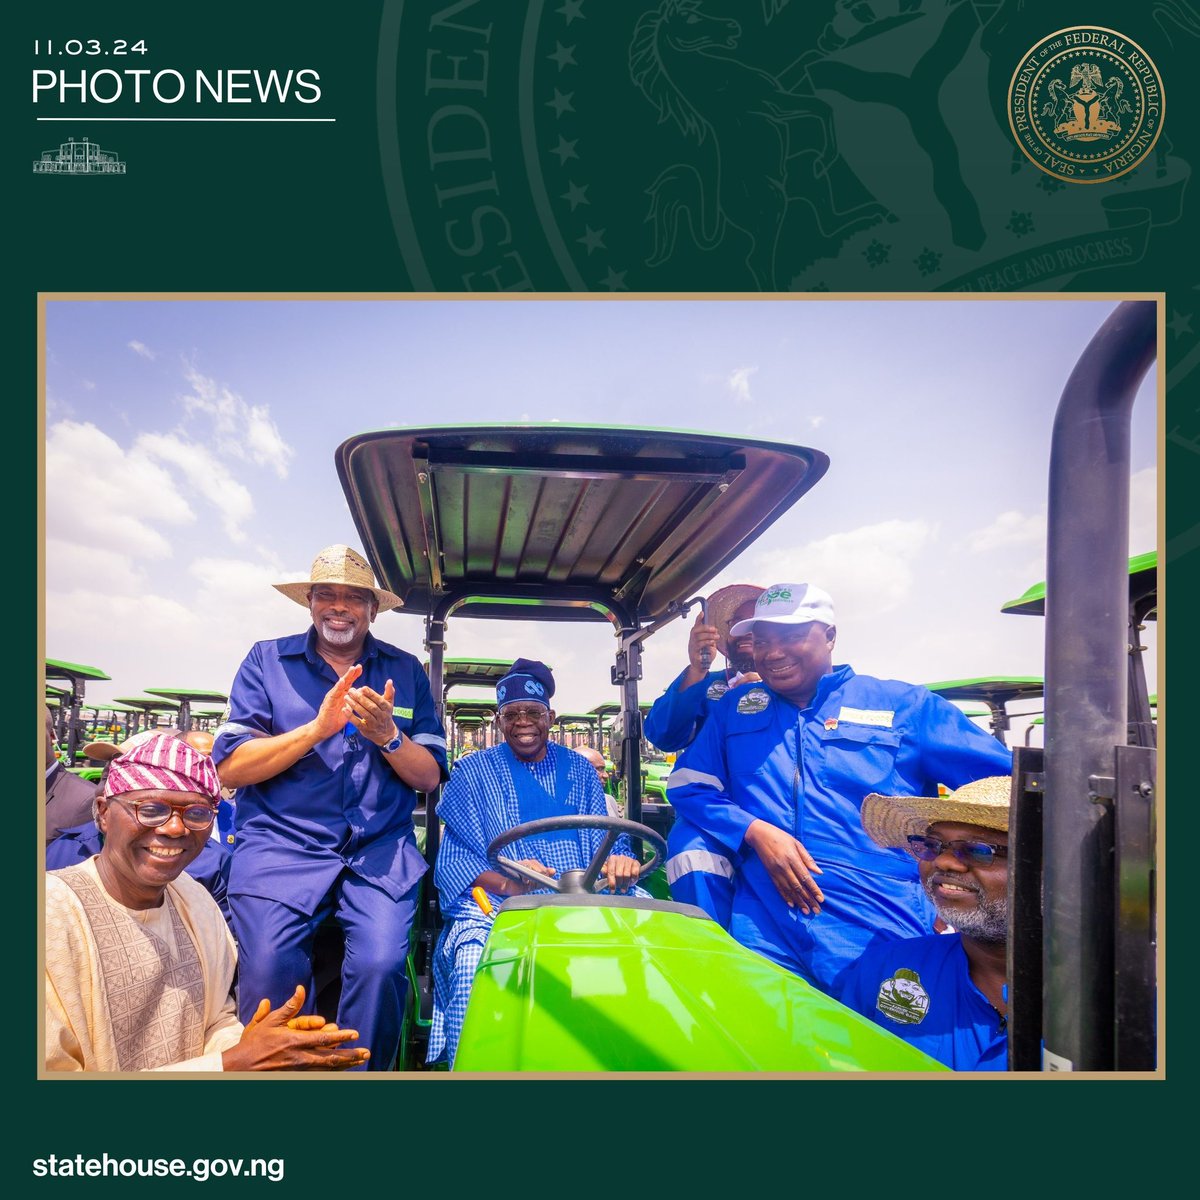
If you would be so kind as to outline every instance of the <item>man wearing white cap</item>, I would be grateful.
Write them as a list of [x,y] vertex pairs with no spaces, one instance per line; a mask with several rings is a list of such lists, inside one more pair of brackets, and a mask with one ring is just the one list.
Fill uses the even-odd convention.
[[921,889],[913,859],[901,850],[879,848],[863,831],[859,817],[863,797],[872,792],[926,794],[1011,770],[1011,752],[971,722],[959,709],[920,686],[856,674],[850,666],[831,662],[836,633],[832,599],[825,591],[806,583],[783,583],[763,591],[751,619],[733,625],[731,636],[752,632],[755,665],[762,681],[733,689],[719,701],[668,782],[668,796],[679,813],[727,848],[737,866],[730,931],[737,940],[826,990],[876,933],[902,938],[931,931],[935,914]]
[[873,942],[839,980],[840,1001],[953,1069],[967,1071],[1007,1069],[1007,1036],[1008,828],[1012,779],[1003,776],[981,779],[944,796],[911,797],[870,794],[863,803],[861,818],[866,833],[880,847],[905,849],[916,858],[923,889],[954,933]]
[[[763,588],[757,586],[737,584],[718,589],[708,597],[689,634],[688,665],[651,707],[644,724],[647,741],[665,752],[683,751],[693,741],[713,705],[731,688],[741,683],[757,681],[750,637],[730,638],[730,627],[739,620],[753,615],[755,603]],[[665,868],[672,899],[699,907],[726,929],[730,925],[734,865],[724,847],[677,813],[667,838],[668,853]],[[718,650],[727,663],[719,670],[708,670]]]
[[229,902],[241,954],[239,989],[243,1022],[260,995],[278,1003],[300,978],[313,996],[313,943],[319,925],[332,918],[346,936],[337,1024],[358,1029],[371,1052],[369,1070],[389,1070],[398,1053],[404,1009],[408,937],[426,864],[414,841],[412,818],[418,791],[431,792],[447,774],[445,737],[422,666],[413,655],[374,638],[368,631],[378,612],[399,607],[402,599],[377,585],[367,560],[345,545],[336,545],[319,552],[307,580],[273,585],[311,613],[312,625],[306,633],[255,644],[241,666],[231,689],[229,717],[219,729],[212,751],[223,785],[237,789],[237,833],[229,879]]

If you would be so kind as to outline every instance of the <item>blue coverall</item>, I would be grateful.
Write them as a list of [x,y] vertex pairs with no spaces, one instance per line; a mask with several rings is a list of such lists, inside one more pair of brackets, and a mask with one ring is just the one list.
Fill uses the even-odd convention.
[[[878,932],[904,938],[931,932],[936,914],[919,885],[916,863],[905,851],[878,848],[861,828],[860,807],[867,793],[936,796],[939,783],[952,789],[982,777],[1010,773],[1012,753],[947,701],[917,685],[856,675],[848,665],[835,666],[819,682],[809,707],[801,709],[758,682],[732,689],[714,706],[696,739],[668,780],[668,794],[678,813],[723,845],[736,864],[731,932],[736,939],[828,992],[834,979]],[[795,836],[807,849],[823,872],[815,877],[825,897],[818,915],[806,915],[783,900],[764,864],[744,841],[747,828],[759,818]]]

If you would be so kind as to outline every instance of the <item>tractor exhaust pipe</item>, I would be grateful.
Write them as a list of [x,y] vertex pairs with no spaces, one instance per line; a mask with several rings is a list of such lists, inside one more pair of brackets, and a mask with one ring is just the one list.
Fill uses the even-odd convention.
[[1135,393],[1156,355],[1157,305],[1152,301],[1122,302],[1087,345],[1066,385],[1055,417],[1050,458],[1046,587],[1043,1025],[1045,1070],[1106,1070],[1114,1067],[1113,816],[1116,746],[1127,741],[1128,528],[1131,412]]

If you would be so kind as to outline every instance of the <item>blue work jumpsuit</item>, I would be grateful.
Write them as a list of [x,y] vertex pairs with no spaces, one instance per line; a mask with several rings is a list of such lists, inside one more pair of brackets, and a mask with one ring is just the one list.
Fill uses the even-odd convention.
[[[737,940],[829,992],[835,978],[877,933],[903,938],[931,932],[936,914],[919,885],[916,863],[905,851],[876,847],[861,826],[860,809],[866,794],[936,796],[939,783],[952,789],[979,778],[1011,772],[1011,752],[951,704],[920,686],[859,675],[842,664],[821,679],[809,706],[802,709],[757,682],[732,689],[714,706],[696,739],[668,780],[668,794],[677,812],[724,846],[736,865],[730,932]],[[763,862],[744,841],[746,831],[756,818],[792,834],[805,846],[823,872],[815,877],[825,897],[819,915],[805,915],[782,900]]]

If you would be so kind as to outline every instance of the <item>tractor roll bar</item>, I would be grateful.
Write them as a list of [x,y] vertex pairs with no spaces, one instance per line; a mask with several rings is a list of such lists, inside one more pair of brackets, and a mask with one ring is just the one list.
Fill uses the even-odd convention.
[[1045,872],[1043,1037],[1047,1063],[1078,1071],[1113,1067],[1113,813],[1117,746],[1127,740],[1128,529],[1131,413],[1136,390],[1156,355],[1157,303],[1141,300],[1122,302],[1100,328],[1079,359],[1063,391],[1054,421],[1049,474],[1045,649]]

